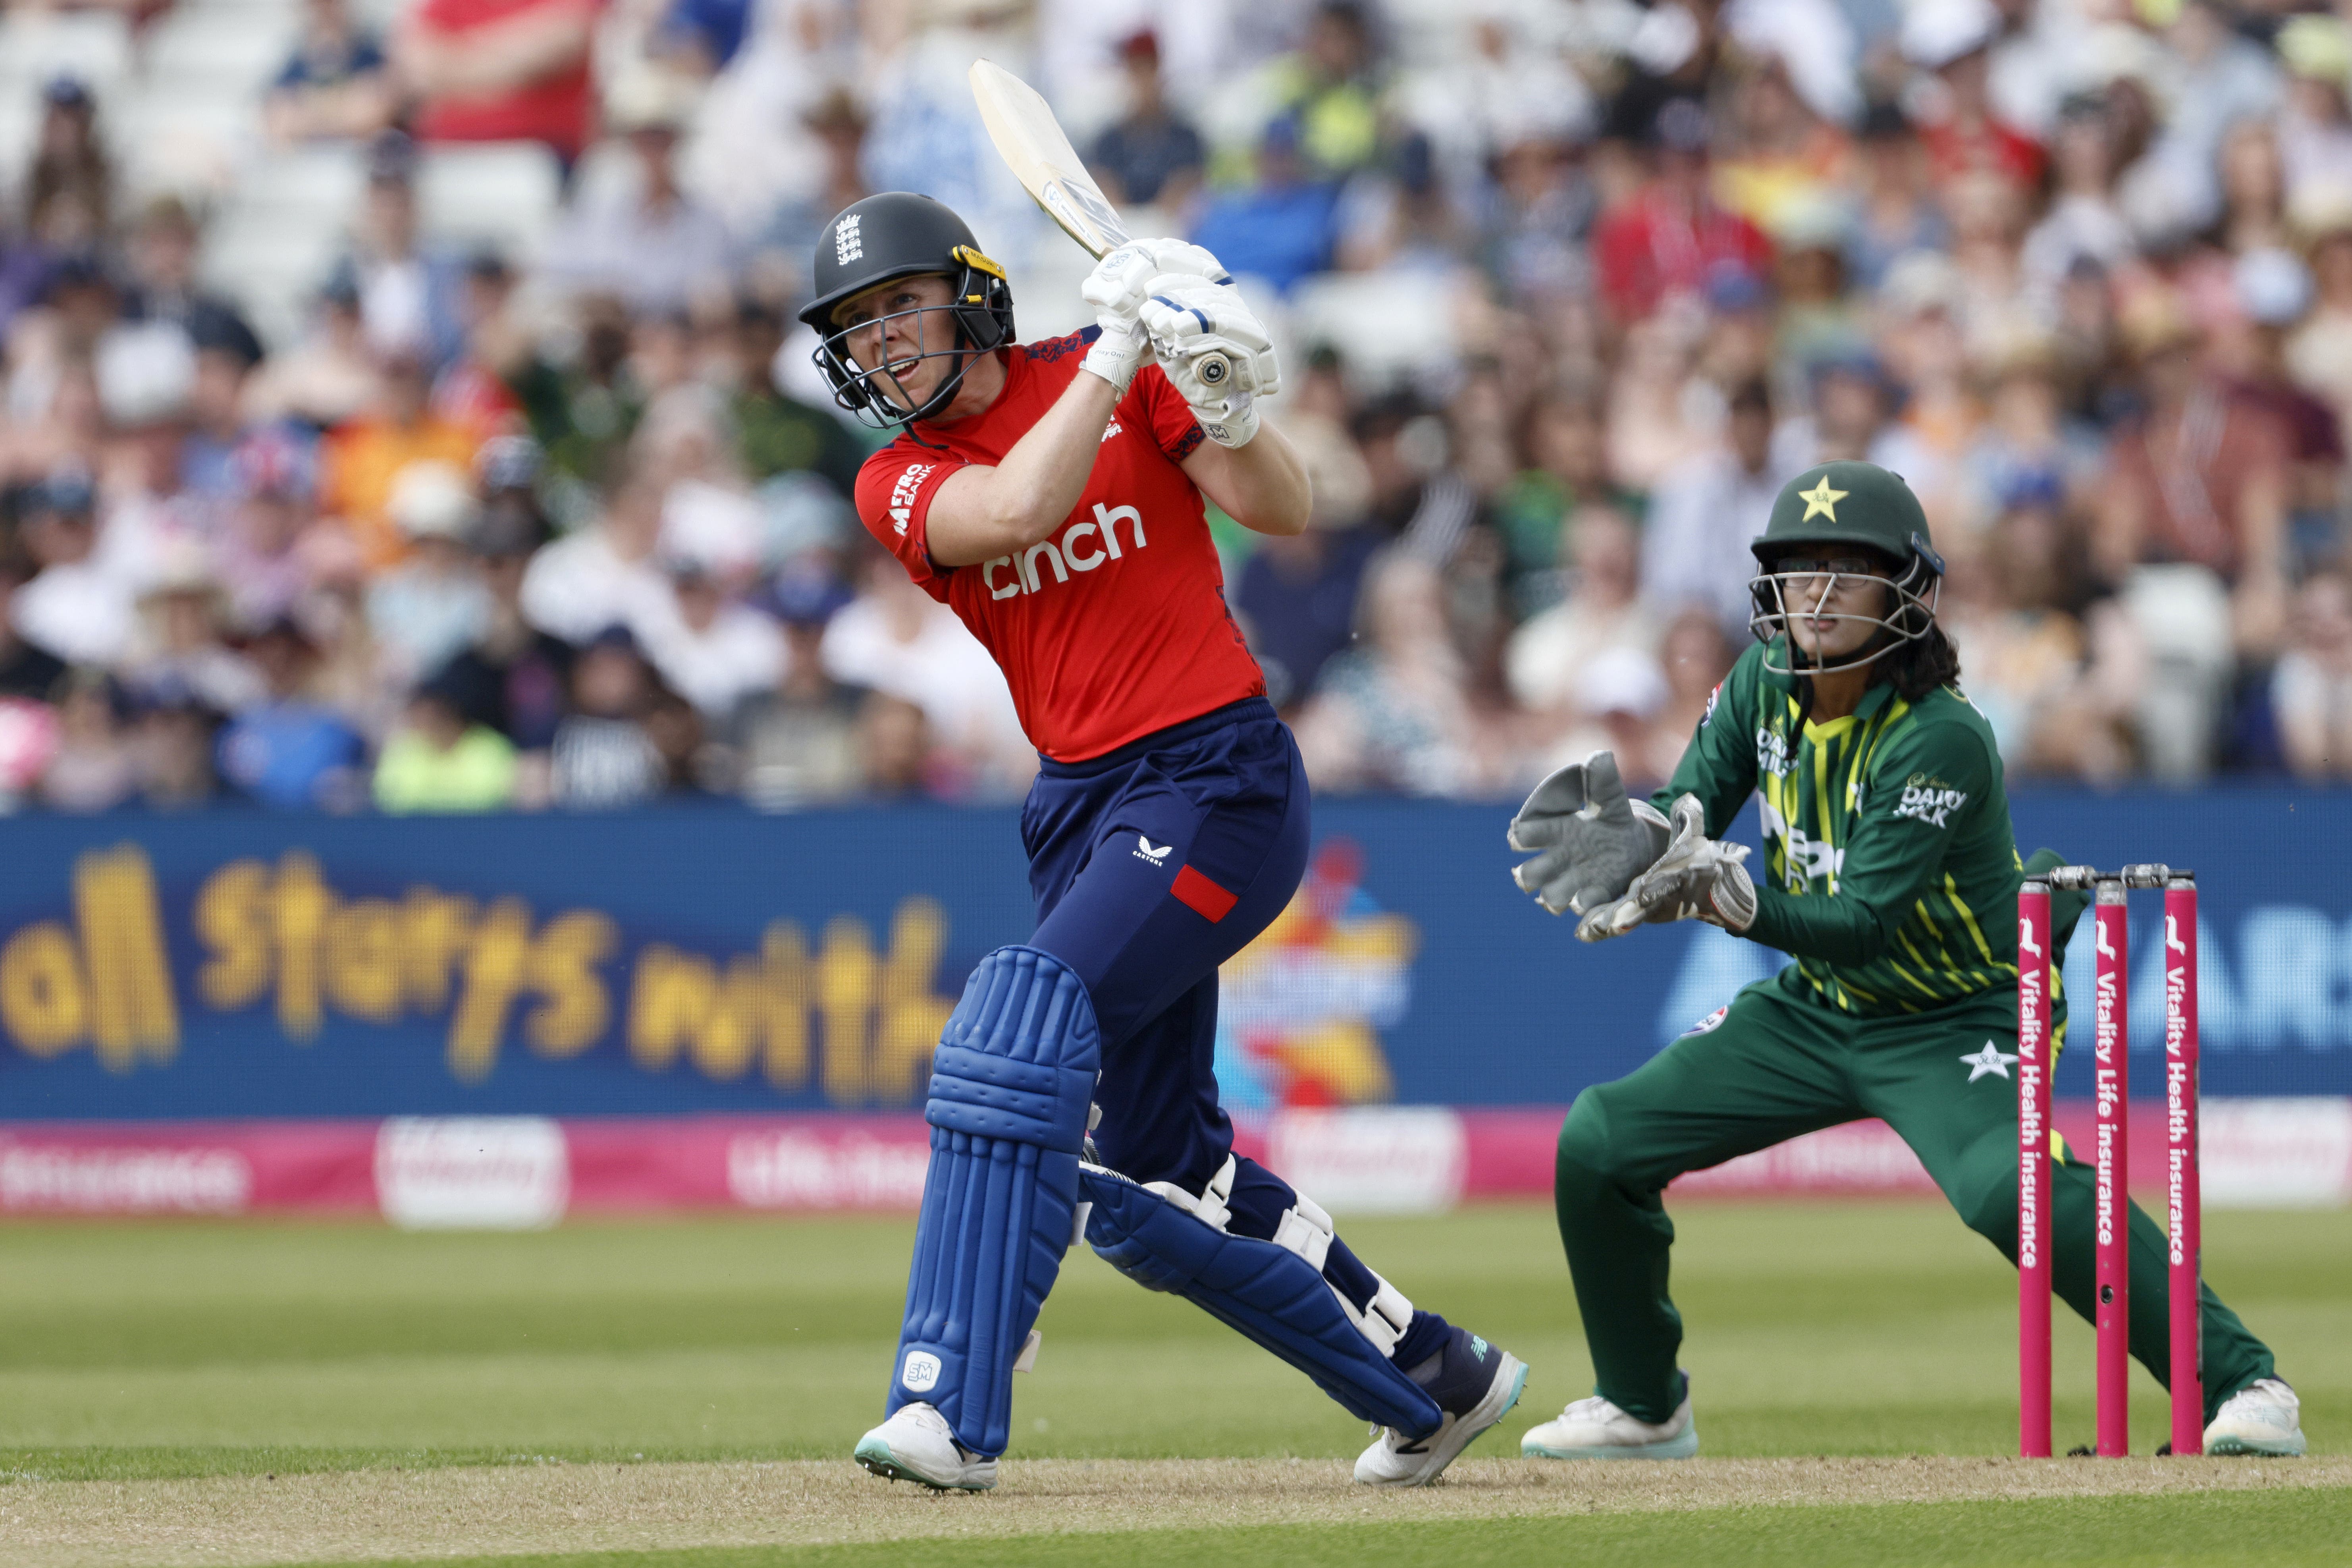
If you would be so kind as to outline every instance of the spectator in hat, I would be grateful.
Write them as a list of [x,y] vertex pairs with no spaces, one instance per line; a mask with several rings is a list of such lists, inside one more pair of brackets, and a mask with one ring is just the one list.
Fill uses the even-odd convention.
[[735,245],[722,220],[685,191],[678,181],[676,153],[693,109],[693,84],[665,68],[642,64],[617,81],[607,103],[608,126],[627,140],[638,175],[632,186],[593,196],[584,190],[559,223],[544,249],[543,273],[559,289],[616,293],[637,313],[683,310],[698,297],[726,291]]
[[110,667],[126,656],[133,643],[135,588],[131,581],[97,559],[96,491],[86,474],[66,469],[51,476],[30,498],[22,527],[24,543],[39,571],[13,594],[8,610],[15,628],[27,641],[70,664]]
[[441,687],[457,696],[468,721],[498,731],[515,745],[518,754],[516,804],[531,809],[548,803],[549,752],[566,708],[570,672],[575,656],[571,645],[531,626],[520,608],[521,587],[530,560],[547,537],[543,522],[509,490],[493,492],[474,531],[474,549],[482,583],[488,592],[488,611],[483,630],[433,678]]
[[1933,114],[1920,128],[1931,174],[1939,183],[1973,172],[1991,172],[2021,189],[2035,189],[2042,176],[2045,153],[2032,135],[2007,122],[1995,108],[1990,92],[1991,48],[2001,35],[2005,19],[1992,0],[1922,0],[1906,12],[1898,39],[1904,58],[1916,68],[1932,74],[1938,89]]
[[782,626],[784,643],[783,675],[772,690],[754,694],[739,707],[726,734],[737,787],[754,806],[765,810],[785,810],[846,800],[859,792],[862,784],[860,717],[869,695],[866,688],[835,679],[826,670],[821,649],[826,625],[851,595],[825,572],[803,569],[779,574],[769,600]]
[[214,553],[232,623],[246,629],[267,626],[288,615],[310,581],[314,563],[301,549],[305,536],[315,518],[316,443],[293,427],[278,423],[258,428],[240,442],[232,460],[233,486],[226,523],[215,539]]
[[1604,211],[1592,236],[1593,253],[1601,297],[1619,321],[1642,321],[1670,298],[1699,296],[1718,267],[1727,263],[1759,277],[1770,274],[1772,247],[1757,226],[1718,205],[1711,193],[1710,125],[1706,112],[1687,99],[1670,99],[1659,110],[1647,136],[1646,176],[1632,195]]
[[685,550],[670,549],[660,553],[660,565],[667,580],[668,595],[650,602],[633,629],[648,659],[670,689],[691,702],[713,726],[723,726],[740,704],[755,693],[773,688],[784,674],[786,655],[782,637],[771,616],[730,593],[725,576],[711,563]]
[[1150,27],[1133,32],[1117,45],[1117,54],[1127,92],[1126,113],[1098,134],[1087,154],[1087,164],[1114,203],[1160,206],[1169,211],[1180,211],[1200,183],[1205,162],[1205,148],[1198,131],[1167,102],[1158,37]]
[[596,521],[541,550],[531,561],[520,585],[520,605],[533,626],[583,647],[609,626],[631,625],[654,614],[667,588],[654,558],[662,535],[663,489],[656,477],[640,463],[632,463],[612,489]]
[[568,169],[590,141],[595,119],[590,58],[603,0],[425,0],[404,11],[393,35],[390,52],[395,87],[416,104],[415,132],[425,142],[538,142],[547,145]]
[[395,474],[386,510],[408,547],[404,562],[375,578],[366,590],[369,627],[395,677],[415,679],[439,669],[483,634],[488,626],[492,605],[490,592],[484,584],[469,543],[480,510],[467,470],[449,462],[426,459],[407,464]]
[[1290,119],[1281,118],[1267,126],[1257,147],[1254,184],[1237,192],[1213,197],[1195,229],[1193,239],[1216,255],[1233,275],[1264,278],[1277,290],[1286,292],[1302,279],[1328,268],[1334,239],[1335,187],[1314,177],[1300,148],[1300,128]]
[[215,714],[237,713],[263,699],[267,691],[258,670],[227,646],[223,635],[224,595],[205,548],[194,540],[182,539],[165,544],[147,572],[139,601],[140,628],[132,652],[121,667],[127,689],[137,701],[184,699]]
[[2347,91],[2352,85],[2352,27],[2337,16],[2306,14],[2288,18],[2276,37],[2276,47],[2288,77],[2288,100],[2275,121],[2287,199],[2291,208],[2314,195],[2352,193],[2352,105],[2347,105]]
[[461,349],[465,336],[463,266],[460,258],[424,241],[414,185],[419,154],[416,142],[402,131],[389,129],[373,139],[366,151],[366,185],[348,251],[337,260],[327,283],[331,291],[348,288],[358,299],[365,340],[372,353],[417,358],[430,374],[450,361]]
[[338,520],[351,536],[368,571],[383,571],[404,557],[408,542],[389,510],[398,475],[415,463],[438,463],[466,473],[478,445],[475,431],[435,414],[430,407],[430,375],[425,362],[404,349],[381,355],[377,361],[379,393],[370,408],[330,431],[321,447],[320,497],[322,512]]
[[384,51],[374,31],[359,22],[347,0],[303,0],[300,24],[291,51],[269,87],[264,108],[265,125],[271,139],[280,144],[361,139],[381,132],[391,120],[396,100]]
[[1540,767],[1547,772],[1604,749],[1613,752],[1629,795],[1638,798],[1667,782],[1689,734],[1659,737],[1656,721],[1671,695],[1667,679],[1654,653],[1622,643],[1600,649],[1580,668],[1570,688],[1565,710],[1570,720]]
[[612,809],[647,802],[667,791],[670,765],[646,728],[660,694],[656,678],[626,628],[614,626],[597,636],[580,652],[571,673],[571,711],[557,728],[551,751],[551,798],[556,805],[577,809]]
[[486,812],[502,809],[513,803],[518,764],[513,745],[495,731],[467,719],[461,694],[436,680],[417,689],[409,700],[400,724],[385,741],[375,769],[373,792],[378,809],[394,814]]
[[789,395],[779,384],[773,373],[784,342],[782,315],[772,305],[746,295],[739,299],[733,322],[735,375],[727,408],[735,427],[736,447],[746,477],[757,483],[787,474],[808,473],[819,476],[844,500],[853,495],[856,473],[866,456],[865,444],[833,413]]
[[217,771],[226,783],[247,799],[278,809],[351,810],[366,798],[366,747],[363,739],[339,713],[312,696],[310,683],[318,649],[296,621],[283,617],[264,627],[247,645],[247,657],[260,675],[267,695],[228,722],[218,738]]

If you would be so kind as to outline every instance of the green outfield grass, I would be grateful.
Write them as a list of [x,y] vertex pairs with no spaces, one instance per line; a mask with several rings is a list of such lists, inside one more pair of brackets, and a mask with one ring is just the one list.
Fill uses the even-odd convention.
[[[908,1221],[735,1220],[576,1225],[532,1235],[405,1235],[362,1224],[26,1224],[0,1227],[0,1470],[57,1478],[299,1470],[386,1463],[841,1456],[878,1414],[903,1285]],[[1683,1205],[1675,1271],[1705,1451],[1716,1455],[2006,1453],[2013,1444],[2013,1275],[1995,1254],[1934,1204]],[[1045,1311],[1043,1356],[1016,1394],[1015,1454],[1144,1457],[1353,1454],[1363,1431],[1309,1386],[1184,1303],[1139,1290],[1081,1250]],[[1357,1221],[1349,1240],[1413,1298],[1514,1349],[1535,1369],[1507,1439],[1588,1391],[1590,1373],[1548,1209],[1514,1205],[1429,1220]],[[2208,1276],[2278,1354],[2302,1395],[2315,1450],[2341,1451],[2352,1422],[2352,1213],[2215,1213],[2207,1223]],[[2092,1396],[2088,1328],[2064,1314],[2058,1337],[2060,1442],[2088,1440]],[[2147,1452],[2165,1434],[2162,1394],[2142,1374],[2135,1384],[2136,1446]]]

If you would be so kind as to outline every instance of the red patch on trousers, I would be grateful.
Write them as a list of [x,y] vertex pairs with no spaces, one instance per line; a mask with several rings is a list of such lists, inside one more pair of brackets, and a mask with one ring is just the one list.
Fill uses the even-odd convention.
[[1213,923],[1219,921],[1234,907],[1238,897],[1187,865],[1179,868],[1173,879],[1171,889],[1172,895]]

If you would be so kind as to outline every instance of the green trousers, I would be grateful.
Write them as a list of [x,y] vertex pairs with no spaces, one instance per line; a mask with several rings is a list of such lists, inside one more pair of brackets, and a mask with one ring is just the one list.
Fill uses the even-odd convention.
[[[1815,1130],[1867,1117],[1882,1118],[1906,1142],[1966,1223],[2014,1262],[2017,1235],[2016,1084],[2000,1055],[2015,1053],[2015,997],[1995,993],[1929,1014],[1860,1020],[1807,1002],[1769,979],[1748,986],[1715,1023],[1681,1037],[1633,1074],[1579,1095],[1558,1142],[1555,1194],[1558,1219],[1596,1373],[1595,1391],[1644,1421],[1666,1421],[1684,1396],[1676,1362],[1683,1325],[1667,1289],[1674,1227],[1661,1199],[1673,1178]],[[2068,1152],[2053,1165],[2053,1289],[2085,1321],[2094,1318],[2094,1173]],[[2161,1384],[2169,1384],[2166,1237],[2136,1204],[2129,1214],[2130,1351]],[[2207,1420],[2224,1398],[2273,1372],[2273,1354],[2208,1288],[2202,1296]]]

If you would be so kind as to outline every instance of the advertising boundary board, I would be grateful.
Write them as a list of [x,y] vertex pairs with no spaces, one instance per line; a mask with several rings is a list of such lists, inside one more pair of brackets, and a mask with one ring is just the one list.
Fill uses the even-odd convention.
[[[372,1216],[411,1228],[537,1228],[565,1217],[676,1212],[912,1213],[920,1200],[929,1135],[919,1115],[606,1119],[477,1118],[290,1122],[0,1123],[0,1216],[220,1216],[268,1213]],[[1337,1215],[1443,1213],[1465,1202],[1543,1198],[1549,1194],[1553,1145],[1566,1108],[1412,1108],[1286,1111],[1238,1121],[1238,1152],[1265,1161]],[[2207,1100],[2203,1125],[2205,1186],[2209,1206],[2352,1205],[2352,1100],[2308,1097],[2284,1100]],[[1936,1191],[1915,1158],[1885,1124],[1872,1120],[1825,1130],[1683,1178],[1669,1191],[1676,1199],[1930,1195]],[[2144,1200],[2161,1197],[2164,1106],[2149,1101],[2130,1107],[2131,1175]],[[2057,1108],[2059,1132],[2078,1146],[2093,1121],[2089,1102],[2065,1101]]]
[[[772,816],[716,805],[624,814],[407,819],[221,813],[0,820],[0,1121],[327,1121],[505,1116],[558,1120],[904,1111],[919,1108],[938,1030],[974,962],[1034,927],[1014,812],[917,806]],[[1224,1101],[1238,1112],[1391,1105],[1553,1106],[1635,1068],[1781,961],[1772,952],[1694,922],[1584,945],[1510,885],[1505,806],[1349,799],[1318,803],[1313,862],[1294,904],[1223,973],[1215,1067]],[[2020,841],[2104,865],[2159,857],[2200,875],[2203,1089],[2216,1099],[2352,1094],[2352,794],[2267,789],[2169,795],[2020,794]],[[2160,942],[2136,931],[2129,1007],[2135,1053],[2161,1049]],[[2084,1052],[2067,1052],[2057,1073],[2061,1097],[2089,1093]],[[2067,952],[2066,992],[2087,990],[2088,942]]]

